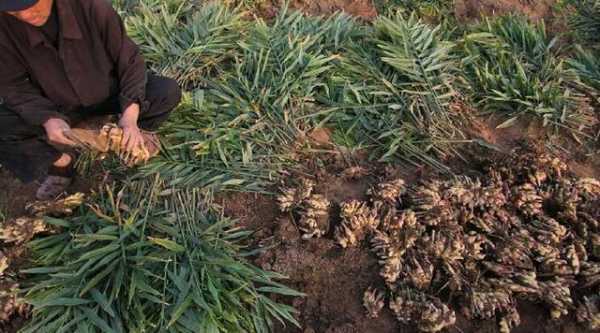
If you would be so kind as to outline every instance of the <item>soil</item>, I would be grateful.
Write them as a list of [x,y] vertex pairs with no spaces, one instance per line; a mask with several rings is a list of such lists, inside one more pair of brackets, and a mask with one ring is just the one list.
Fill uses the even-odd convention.
[[[556,14],[553,10],[557,0],[454,0],[454,14],[462,22],[476,20],[484,16],[511,14],[519,13],[526,16],[535,21],[543,19],[547,21],[551,21],[556,18]],[[367,21],[373,20],[378,15],[375,3],[377,1],[369,0],[293,0],[289,3],[290,8],[297,9],[307,14],[316,16],[323,15],[328,15],[340,11]],[[277,0],[265,0],[257,2],[258,12],[259,16],[270,18],[274,17],[281,6],[281,1]]]
[[361,19],[370,20],[374,19],[377,15],[376,8],[371,0],[293,0],[290,4],[292,8],[298,9],[310,15],[323,15],[332,14],[338,11],[342,11],[350,15],[361,18]]
[[[352,16],[368,21],[373,20],[377,15],[377,11],[372,0],[292,0],[289,4],[290,8],[301,11],[306,14],[315,16],[328,15],[338,12],[344,12]],[[282,1],[278,0],[265,0],[257,2],[253,11],[256,15],[267,19],[271,19],[276,16],[279,9],[282,5]]]
[[557,2],[554,0],[455,0],[455,13],[458,19],[462,21],[466,21],[479,18],[483,16],[488,16],[519,13],[524,14],[533,20],[550,19],[554,16],[553,9],[553,5]]

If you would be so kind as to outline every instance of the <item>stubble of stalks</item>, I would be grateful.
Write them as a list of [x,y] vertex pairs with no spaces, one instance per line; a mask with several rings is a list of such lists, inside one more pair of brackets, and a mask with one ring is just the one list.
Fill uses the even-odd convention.
[[584,262],[581,266],[580,276],[582,277],[582,288],[592,288],[600,285],[600,262]]
[[357,180],[362,178],[368,175],[369,174],[369,170],[368,169],[361,166],[354,166],[346,169],[342,172],[341,177],[347,180]]
[[550,315],[552,319],[557,319],[569,313],[574,307],[571,295],[570,288],[574,283],[573,281],[567,280],[561,277],[557,277],[553,280],[540,282],[540,296],[546,305],[547,304],[550,308]]
[[[479,180],[457,178],[448,181],[430,180],[407,189],[403,202],[395,202],[395,209],[389,209],[383,204],[373,206],[386,214],[371,240],[373,250],[379,258],[381,273],[390,291],[396,293],[389,304],[401,322],[416,324],[422,331],[435,330],[451,322],[449,312],[428,297],[446,290],[451,294],[462,297],[462,312],[473,318],[497,318],[500,331],[509,333],[520,321],[515,299],[525,298],[547,306],[551,318],[558,319],[573,311],[580,292],[596,288],[600,283],[600,265],[597,260],[600,247],[598,211],[594,206],[598,199],[598,182],[593,179],[577,179],[570,174],[564,162],[549,155],[524,153],[503,162],[491,169]],[[581,306],[581,317],[592,322],[596,318]],[[427,304],[433,309],[429,312],[423,307],[414,311],[420,304]],[[428,313],[428,319],[417,315]],[[406,292],[405,287],[413,288],[411,292]]]
[[0,279],[0,323],[5,323],[9,321],[14,315],[18,315],[22,317],[26,317],[29,311],[29,307],[22,298],[18,296],[19,288],[19,284],[9,279]]
[[363,296],[363,305],[367,312],[368,318],[375,319],[379,317],[379,314],[385,305],[385,298],[384,293],[379,290],[372,287],[369,287],[365,292]]
[[539,194],[535,186],[531,183],[527,183],[523,185],[514,189],[514,193],[515,203],[516,207],[522,210],[526,215],[530,216],[539,215],[541,212],[543,202],[543,198]]
[[84,203],[85,197],[84,193],[76,193],[60,199],[47,201],[39,201],[31,203],[26,206],[26,210],[30,215],[38,217],[47,216],[65,216],[73,214],[74,210],[79,207]]
[[298,187],[282,187],[280,190],[281,193],[276,198],[279,205],[280,210],[283,212],[288,212],[297,207],[301,205],[304,201],[310,197],[313,191],[315,184],[311,179],[302,178]]
[[403,273],[402,271],[403,280],[407,281],[411,286],[418,290],[427,290],[431,285],[433,278],[435,268],[430,259],[424,254],[415,253],[415,251],[410,251],[404,260]]
[[392,297],[390,301],[390,309],[395,313],[398,320],[404,323],[416,323],[420,331],[427,332],[438,332],[449,326],[454,325],[456,320],[456,313],[445,304],[438,299],[421,293],[407,290],[402,290]]
[[44,216],[57,217],[63,217],[73,214],[74,210],[83,204],[85,197],[83,193],[77,193],[61,199],[46,201],[38,201],[27,205],[26,208],[30,215],[8,220],[4,222],[0,228],[0,239],[7,243],[22,244],[30,240],[36,235],[40,233],[51,231],[56,223],[50,223]]
[[302,239],[318,238],[323,236],[329,229],[329,215],[330,201],[322,195],[314,194],[306,199],[302,208],[301,217],[299,223],[299,229],[303,232]]
[[600,297],[596,295],[591,297],[584,297],[582,302],[577,309],[576,316],[578,322],[588,325],[586,326],[591,330],[596,330],[600,328]]
[[380,222],[380,220],[376,210],[370,208],[366,202],[352,201],[341,204],[341,215],[342,221],[340,225],[336,228],[334,237],[338,243],[344,248],[355,246],[366,238],[366,236],[377,228]]
[[329,200],[323,195],[313,193],[315,184],[314,181],[302,178],[297,186],[287,187],[282,187],[279,194],[276,199],[279,205],[280,211],[296,213],[300,215],[298,226],[302,234],[302,238],[306,240],[312,238],[319,238],[326,234],[330,227],[330,221],[329,212],[331,204]]
[[4,274],[5,270],[9,267],[9,258],[3,253],[5,252],[0,251],[0,279]]
[[156,156],[160,151],[160,144],[157,137],[153,133],[142,130],[141,132],[144,139],[144,144],[136,147],[131,151],[128,152],[123,149],[123,129],[116,124],[108,123],[103,126],[100,130],[88,129],[72,129],[65,132],[64,135],[77,144],[80,149],[87,149],[102,156],[110,153],[115,154],[124,165],[131,167],[145,163],[151,158]]
[[373,188],[366,193],[371,197],[371,201],[375,203],[380,202],[384,203],[393,207],[397,204],[401,202],[400,196],[405,193],[406,189],[405,187],[405,183],[403,179],[396,179],[391,181],[378,184]]
[[[377,255],[382,266],[380,274],[391,288],[395,288],[395,283],[399,278],[404,268],[405,263],[404,258],[406,252],[414,246],[423,231],[422,226],[418,224],[414,212],[410,211],[403,211],[394,221],[397,223],[383,226],[383,230],[376,230],[371,239],[371,248]],[[423,270],[423,274],[418,280],[422,279],[430,269],[426,266]]]
[[521,321],[520,316],[516,308],[512,308],[508,313],[501,317],[498,323],[499,331],[501,333],[509,333],[513,330],[512,329],[520,325]]
[[492,291],[472,290],[467,292],[465,297],[463,311],[467,318],[489,319],[508,314],[516,310],[516,302],[510,293],[502,290]]

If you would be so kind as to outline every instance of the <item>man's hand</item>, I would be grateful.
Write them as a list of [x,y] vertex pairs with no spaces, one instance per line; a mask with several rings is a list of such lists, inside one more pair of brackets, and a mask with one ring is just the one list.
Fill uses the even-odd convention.
[[51,118],[43,124],[43,126],[46,132],[47,138],[50,143],[58,145],[75,146],[76,143],[68,139],[64,134],[64,132],[70,130],[70,126],[67,122],[62,119],[58,118]]
[[130,154],[135,150],[133,149],[144,147],[144,139],[140,130],[137,124],[138,119],[139,115],[139,105],[134,103],[129,106],[123,113],[119,122],[119,126],[123,129],[123,138],[121,143],[121,147],[125,152]]
[[141,133],[141,131],[137,125],[129,126],[124,126],[120,126],[123,130],[123,137],[121,147],[124,151],[130,153],[134,151],[134,149],[144,147],[144,139]]

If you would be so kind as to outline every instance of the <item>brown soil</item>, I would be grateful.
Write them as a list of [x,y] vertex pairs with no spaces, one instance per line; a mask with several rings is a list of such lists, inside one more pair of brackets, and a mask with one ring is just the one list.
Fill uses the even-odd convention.
[[475,19],[485,16],[499,15],[517,13],[521,13],[534,20],[549,19],[553,17],[553,5],[557,2],[554,0],[455,0],[455,14],[461,21]]
[[[536,21],[543,19],[547,21],[551,21],[556,18],[553,8],[557,1],[555,0],[455,0],[454,5],[454,11],[457,18],[461,21],[469,21],[478,19],[484,16],[488,16],[520,13]],[[292,0],[290,3],[290,8],[297,9],[309,15],[328,15],[340,11],[348,14],[368,21],[372,20],[378,15],[376,7],[373,0]],[[270,18],[274,17],[282,4],[280,0],[264,0],[258,2],[256,6],[258,16]]]
[[[377,16],[377,11],[372,0],[293,0],[288,4],[291,9],[299,10],[306,14],[315,16],[326,15],[330,15],[336,12],[344,12],[350,15],[369,21],[373,19]],[[252,10],[256,16],[270,19],[276,16],[278,11],[282,6],[282,1],[278,0],[263,0],[258,2]]]
[[371,0],[293,0],[291,3],[291,7],[302,11],[311,15],[325,15],[334,13],[338,11],[342,11],[353,16],[367,20],[371,20],[377,16],[377,12],[373,3]]
[[22,216],[25,212],[25,207],[26,203],[34,199],[36,189],[38,185],[34,183],[24,184],[15,179],[6,170],[0,169],[0,211],[10,217]]

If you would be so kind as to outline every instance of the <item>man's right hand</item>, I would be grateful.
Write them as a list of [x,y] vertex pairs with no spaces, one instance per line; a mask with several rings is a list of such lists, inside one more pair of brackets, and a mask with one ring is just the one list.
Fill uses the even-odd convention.
[[58,118],[51,118],[42,125],[45,129],[47,136],[49,142],[53,144],[71,146],[75,146],[76,143],[68,139],[64,134],[64,132],[70,130],[70,127],[68,123],[62,119]]

